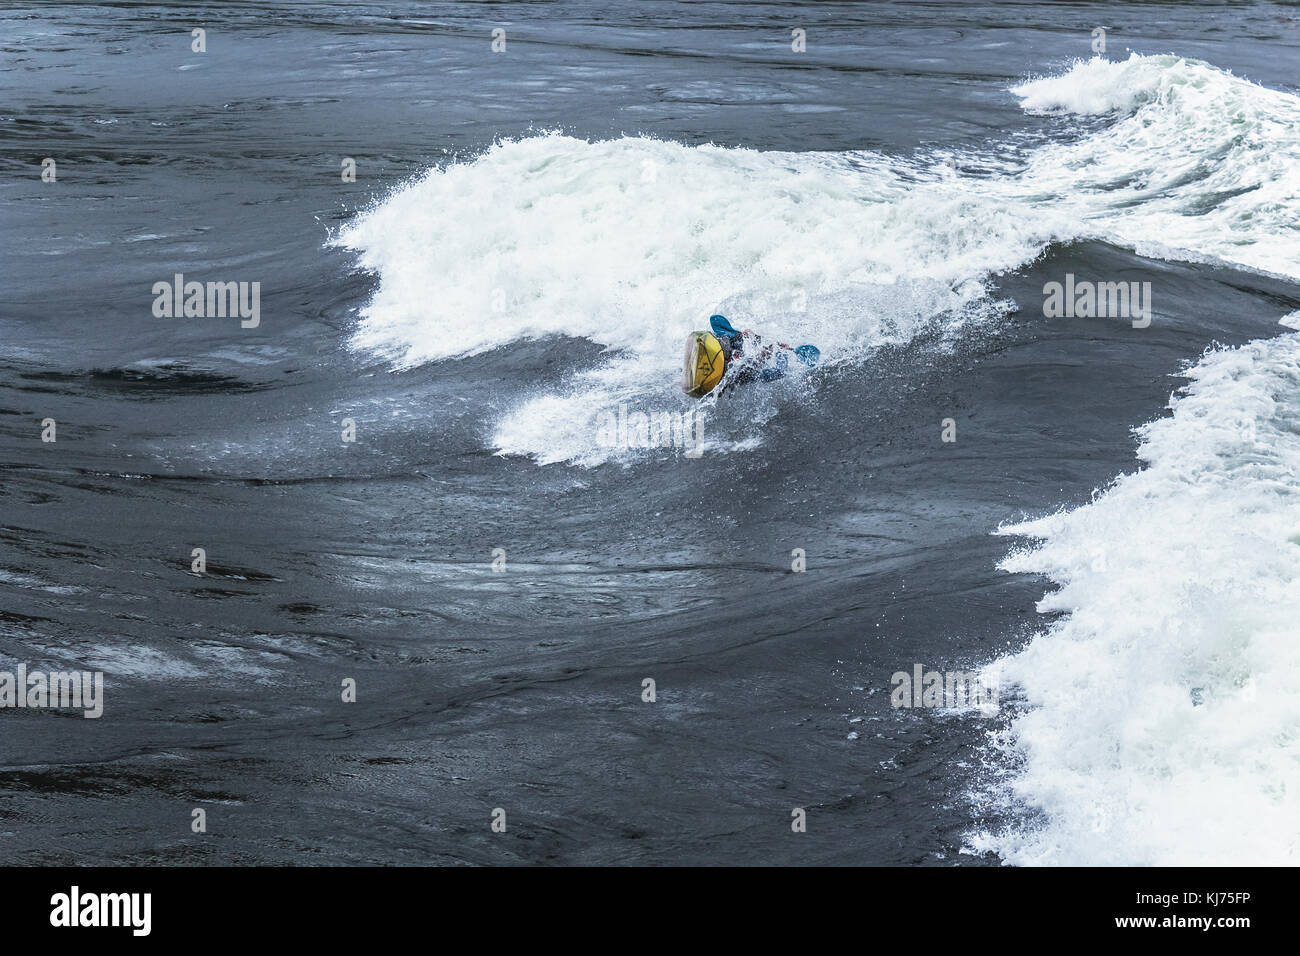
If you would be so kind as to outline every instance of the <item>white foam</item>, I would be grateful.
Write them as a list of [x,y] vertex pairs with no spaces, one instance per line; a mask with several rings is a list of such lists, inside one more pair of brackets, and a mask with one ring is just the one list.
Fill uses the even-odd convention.
[[[1016,170],[995,157],[981,164],[997,173],[959,176],[936,158],[908,160],[867,153],[791,153],[677,144],[634,136],[593,143],[554,133],[497,144],[473,161],[450,163],[401,188],[344,228],[335,242],[359,251],[361,265],[379,274],[380,288],[362,314],[351,344],[405,367],[478,353],[527,339],[560,334],[588,339],[611,349],[605,361],[554,390],[540,391],[503,414],[490,439],[497,452],[594,465],[611,457],[591,446],[591,415],[623,399],[648,410],[684,402],[675,386],[684,336],[719,311],[772,337],[818,344],[827,361],[857,361],[882,343],[903,342],[936,325],[957,336],[965,323],[1001,314],[987,294],[989,277],[1032,261],[1052,242],[1096,236],[1162,257],[1221,260],[1294,277],[1300,270],[1300,101],[1190,59],[1135,56],[1124,62],[1093,60],[1013,89],[1028,109],[1115,114],[1111,124],[1072,141],[1041,146]],[[732,445],[759,437],[741,421],[717,419],[715,426]]]
[[[338,241],[361,251],[361,264],[380,275],[380,288],[363,314],[352,344],[407,366],[480,352],[521,340],[559,334],[585,338],[618,351],[559,390],[536,394],[503,417],[492,439],[498,451],[591,465],[611,457],[591,444],[591,415],[625,400],[646,409],[677,407],[685,402],[676,387],[684,335],[719,310],[775,338],[819,344],[827,361],[887,342],[905,342],[938,318],[955,326],[988,302],[982,276],[1033,257],[1046,241],[1038,225],[959,183],[915,179],[925,171],[872,154],[769,153],[709,146],[695,148],[638,137],[593,143],[553,134],[499,144],[474,161],[437,169],[390,197],[343,231]],[[757,436],[742,430],[717,438],[741,444]]]
[[1173,415],[1141,428],[1144,470],[1122,477],[1085,507],[1000,529],[1039,540],[1034,546],[1015,552],[1001,565],[1007,571],[1047,574],[1060,586],[1041,600],[1038,610],[1068,615],[1034,638],[1023,651],[992,665],[990,679],[1020,688],[1028,709],[993,746],[995,763],[1018,768],[998,783],[994,804],[1041,813],[1042,819],[972,836],[972,849],[998,851],[1009,863],[1105,865],[1295,864],[1300,861],[1300,460],[1300,335],[1288,335],[1236,349],[1209,352],[1190,371],[1191,385],[1172,403]]
[[[435,170],[396,193],[343,230],[338,242],[361,251],[361,265],[380,274],[380,289],[364,313],[353,344],[410,365],[478,352],[523,339],[561,333],[648,355],[669,346],[666,366],[675,367],[683,336],[726,301],[743,296],[755,319],[782,319],[782,329],[806,335],[841,327],[840,316],[800,310],[799,296],[820,297],[859,285],[890,286],[902,280],[925,285],[926,310],[961,302],[947,288],[995,267],[1014,266],[1039,246],[1009,214],[963,190],[906,181],[907,166],[870,154],[769,153],[711,146],[691,147],[644,138],[592,142],[551,134],[497,144],[474,161]],[[848,333],[871,339],[886,317],[871,314],[851,323]],[[1008,238],[999,247],[995,226]]]
[[1063,75],[1028,82],[1012,88],[1026,110],[1118,114],[1111,125],[1072,144],[1057,144],[1037,150],[1023,173],[1001,184],[1009,197],[1034,204],[1052,204],[1071,215],[1077,235],[1096,234],[1149,255],[1200,260],[1209,257],[1291,277],[1300,277],[1300,97],[1267,89],[1202,62],[1178,57],[1132,55],[1125,62],[1096,59],[1077,63]]
[[1172,73],[1182,73],[1184,83],[1195,67],[1188,61],[1172,57],[1154,57],[1131,54],[1128,61],[1116,61],[1100,57],[1077,61],[1063,74],[1035,79],[1018,84],[1011,89],[1021,100],[1022,109],[1035,113],[1048,113],[1060,111],[1083,115],[1094,115],[1118,111],[1131,112],[1140,104],[1156,98],[1166,76]]

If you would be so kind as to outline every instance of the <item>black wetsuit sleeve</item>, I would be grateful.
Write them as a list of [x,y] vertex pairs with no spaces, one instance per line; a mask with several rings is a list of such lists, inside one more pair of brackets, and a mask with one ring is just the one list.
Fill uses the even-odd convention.
[[734,358],[738,357],[736,347],[739,336],[724,335],[717,336],[720,345],[722,349],[725,364],[730,364]]

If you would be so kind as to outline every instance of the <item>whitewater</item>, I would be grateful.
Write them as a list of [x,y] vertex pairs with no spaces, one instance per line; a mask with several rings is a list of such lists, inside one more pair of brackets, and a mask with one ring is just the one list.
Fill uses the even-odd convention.
[[[1277,2],[1106,4],[1106,51],[1085,8],[1038,0],[1001,4],[801,4],[806,50],[792,49],[785,8],[717,3],[437,3],[307,0],[287,11],[218,3],[201,53],[185,5],[20,5],[0,8],[8,58],[0,130],[8,171],[0,197],[6,294],[0,304],[0,670],[104,673],[104,719],[67,721],[39,708],[12,709],[0,782],[7,860],[16,865],[807,865],[938,866],[1296,862],[1295,629],[1298,278],[1296,12]],[[679,391],[683,340],[717,311],[771,339],[821,347],[819,368],[698,403]],[[922,667],[997,676],[998,712],[892,707],[891,675]],[[259,284],[259,324],[154,314],[152,288],[185,280]],[[1075,282],[1150,284],[1150,323],[1043,315],[1047,286]],[[691,446],[639,447],[632,423],[691,424]],[[188,828],[196,805],[208,806],[208,833]],[[490,49],[496,20],[509,34],[508,51]]]
[[[625,403],[644,409],[681,407],[675,385],[679,340],[714,310],[791,340],[818,342],[830,362],[864,363],[878,348],[931,334],[938,348],[976,327],[994,329],[1015,306],[998,295],[996,278],[1070,242],[1099,239],[1153,258],[1229,265],[1295,279],[1300,269],[1300,100],[1190,58],[1133,54],[1121,61],[1096,58],[1010,88],[1026,113],[1059,115],[1064,131],[1044,142],[1013,135],[978,151],[923,151],[907,158],[872,152],[803,153],[682,145],[639,136],[590,142],[555,132],[498,143],[478,157],[437,167],[378,202],[335,238],[380,279],[350,343],[401,368],[448,361],[551,335],[584,339],[603,347],[604,356],[557,387],[542,389],[500,416],[488,441],[496,453],[589,467],[667,454],[665,450],[592,447],[592,415]],[[1213,349],[1182,374],[1192,382],[1171,404],[1172,414],[1140,429],[1142,469],[1122,477],[1078,510],[1003,525],[997,533],[1033,539],[1001,564],[1007,572],[1042,574],[1056,583],[1038,609],[1059,616],[1021,651],[988,666],[1018,696],[1016,716],[989,738],[986,771],[967,788],[972,804],[1014,822],[971,832],[967,849],[1021,864],[1295,863],[1300,842],[1300,668],[1295,657],[1300,586],[1300,345],[1286,334],[1236,349]],[[774,407],[766,398],[732,418],[715,408],[713,454],[758,448]],[[785,398],[816,404],[806,387]]]
[[[1294,865],[1300,857],[1300,524],[1300,336],[1288,333],[1233,349],[1214,348],[1183,373],[1190,381],[1171,402],[1172,415],[1140,427],[1142,471],[1120,477],[1084,508],[1003,526],[998,533],[1032,538],[1035,545],[1015,551],[1001,566],[1005,571],[1044,574],[1056,583],[1038,610],[1063,616],[1018,653],[989,666],[988,677],[1021,692],[1018,716],[990,736],[994,784],[972,799],[1034,814],[1019,826],[973,834],[973,850],[995,849],[1008,863],[1087,865]],[[1078,112],[1136,111],[1118,126],[1131,153],[1177,157],[1156,174],[1122,188],[1130,204],[1107,224],[1111,236],[1148,255],[1206,255],[1294,277],[1297,273],[1298,100],[1167,58],[1154,84],[1083,82],[1109,69],[1095,61],[1065,80],[1034,81],[1017,88],[1027,108],[1063,108]],[[1077,153],[1039,162],[1097,185],[1129,178],[1104,152],[1083,163]],[[1186,108],[1189,123],[1162,129],[1141,115],[1144,108],[1167,109]],[[1190,184],[1198,191],[1190,201],[1175,195]],[[1295,328],[1295,314],[1279,317],[1280,325]]]
[[[674,388],[681,339],[716,310],[786,339],[818,343],[829,361],[864,361],[874,348],[932,331],[956,337],[967,324],[996,321],[1010,306],[990,294],[990,279],[1033,260],[1052,244],[1097,237],[1154,257],[1228,262],[1291,276],[1300,260],[1298,99],[1184,57],[1132,55],[1125,61],[1082,60],[1060,76],[1028,81],[1011,89],[1027,111],[1109,115],[1107,126],[1074,140],[1029,147],[1013,139],[982,154],[926,153],[902,159],[874,153],[778,153],[712,146],[691,147],[638,137],[590,143],[557,133],[499,143],[475,159],[439,167],[389,196],[341,231],[335,242],[358,251],[360,266],[379,275],[380,285],[352,338],[353,347],[386,357],[398,368],[472,355],[527,339],[558,335],[586,339],[607,349],[606,360],[573,376],[565,387],[537,394],[501,418],[490,441],[499,453],[589,466],[653,451],[591,447],[593,412],[627,403],[647,409],[681,405]],[[735,439],[750,448],[762,435],[736,424]]]

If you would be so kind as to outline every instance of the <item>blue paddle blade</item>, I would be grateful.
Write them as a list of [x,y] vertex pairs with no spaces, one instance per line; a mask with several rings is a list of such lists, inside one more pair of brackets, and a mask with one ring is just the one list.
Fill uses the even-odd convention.
[[794,352],[798,359],[806,365],[810,367],[814,366],[819,362],[820,356],[820,352],[818,348],[810,344],[806,344],[795,348]]
[[715,314],[710,317],[710,324],[715,335],[722,335],[737,336],[741,333],[734,328],[726,317],[719,314]]

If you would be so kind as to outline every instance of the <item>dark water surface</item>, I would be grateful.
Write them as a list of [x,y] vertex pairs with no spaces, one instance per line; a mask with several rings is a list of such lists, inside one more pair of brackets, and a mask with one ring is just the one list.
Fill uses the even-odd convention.
[[[10,863],[998,863],[998,856],[959,853],[971,828],[999,823],[971,801],[987,719],[890,710],[888,677],[898,669],[974,667],[1016,647],[1045,622],[1034,610],[1048,583],[995,568],[1011,544],[989,533],[1005,522],[1087,502],[1093,490],[1135,467],[1133,427],[1162,415],[1180,366],[1208,346],[1276,335],[1279,317],[1300,307],[1294,283],[1221,264],[1163,261],[1097,238],[1053,243],[1039,259],[993,276],[991,294],[1017,306],[955,338],[924,329],[831,364],[803,396],[744,396],[716,414],[719,434],[763,420],[756,448],[694,459],[673,452],[586,467],[497,452],[500,420],[527,398],[601,362],[602,348],[578,334],[510,335],[476,354],[402,367],[349,341],[380,280],[328,240],[360,210],[428,167],[476,157],[499,139],[559,130],[578,139],[633,137],[769,151],[983,152],[999,161],[1103,127],[1105,117],[1027,114],[1007,87],[1089,56],[1092,27],[1107,25],[1112,56],[1177,52],[1280,90],[1294,88],[1297,8],[1278,4],[318,3],[26,5],[0,10],[0,258],[0,658],[6,667],[103,670],[107,686],[104,718],[48,709],[0,713],[0,849]],[[1041,287],[1065,272],[1151,280],[1156,320],[1141,332],[1124,321],[1045,322]],[[155,318],[151,286],[174,276],[261,282],[261,325],[242,330],[236,318]],[[791,28],[808,29],[808,53],[790,53]],[[207,53],[191,52],[190,28],[206,27]],[[939,420],[952,417],[960,440],[940,443]],[[791,833],[793,807],[808,809],[808,832]],[[207,574],[189,572],[194,547],[207,550]],[[507,29],[507,54],[489,51],[495,26]],[[190,832],[193,808],[207,809],[207,833]],[[356,182],[340,181],[341,157],[356,158]],[[345,416],[358,422],[357,443],[339,440]],[[57,183],[40,181],[45,156],[57,159]],[[57,443],[40,442],[44,418],[57,420]],[[508,812],[507,833],[488,829],[496,807]],[[357,681],[357,703],[340,702],[343,679]],[[790,571],[794,548],[806,550],[807,573]],[[642,702],[643,679],[656,681],[657,702]]]

